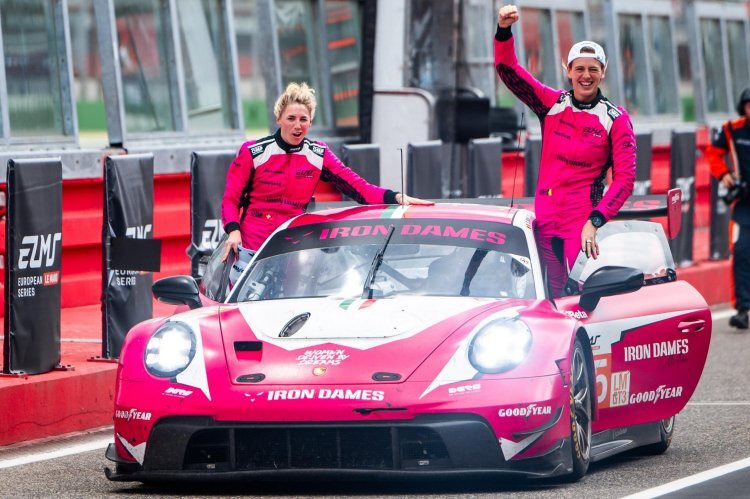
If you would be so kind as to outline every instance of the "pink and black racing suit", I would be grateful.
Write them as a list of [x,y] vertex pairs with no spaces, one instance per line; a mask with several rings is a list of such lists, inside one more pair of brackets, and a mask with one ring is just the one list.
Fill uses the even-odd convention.
[[[542,143],[540,167],[535,195],[535,209],[537,220],[537,240],[546,263],[551,290],[554,297],[559,295],[569,271],[581,250],[581,231],[589,216],[597,214],[607,221],[615,215],[632,192],[635,177],[636,149],[632,124],[625,110],[611,103],[599,93],[593,101],[585,103],[576,101],[571,91],[558,90],[545,86],[519,65],[515,54],[514,43],[510,28],[498,28],[495,38],[494,49],[496,70],[505,85],[539,117],[542,130]],[[612,166],[612,182],[605,195],[604,188],[607,170]]]
[[396,203],[395,192],[368,183],[347,167],[333,154],[325,143],[310,141],[306,137],[300,145],[293,146],[285,142],[278,131],[273,135],[243,144],[228,171],[226,186],[222,202],[222,222],[227,233],[237,229],[241,231],[243,247],[255,252],[271,233],[284,222],[304,211],[311,198],[319,180],[330,181],[338,190],[361,204]]

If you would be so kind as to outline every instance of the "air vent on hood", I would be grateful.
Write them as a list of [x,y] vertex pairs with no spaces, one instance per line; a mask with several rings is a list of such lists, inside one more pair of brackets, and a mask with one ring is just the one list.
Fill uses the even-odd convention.
[[254,373],[252,374],[248,374],[239,376],[236,381],[239,383],[256,383],[264,380],[266,376],[262,373]]
[[372,379],[376,381],[399,381],[402,376],[397,373],[381,372],[377,372],[373,374]]
[[279,334],[279,337],[290,337],[299,331],[304,325],[311,315],[310,313],[303,313],[293,318],[284,326]]

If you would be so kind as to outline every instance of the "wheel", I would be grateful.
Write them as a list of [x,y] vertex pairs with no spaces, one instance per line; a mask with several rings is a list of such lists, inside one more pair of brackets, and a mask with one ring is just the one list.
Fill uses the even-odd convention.
[[640,449],[640,453],[647,455],[658,455],[664,453],[670,446],[674,433],[675,416],[659,421],[660,441],[656,443],[644,446]]
[[589,372],[590,367],[587,363],[584,349],[579,338],[576,338],[573,349],[571,367],[570,400],[570,416],[573,470],[568,478],[572,481],[578,480],[584,476],[588,468],[590,459],[592,428],[592,416],[593,412]]

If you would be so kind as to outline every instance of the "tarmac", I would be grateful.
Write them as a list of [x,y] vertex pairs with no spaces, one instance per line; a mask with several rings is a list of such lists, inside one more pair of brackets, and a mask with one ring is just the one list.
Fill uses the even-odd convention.
[[[0,376],[0,446],[4,446],[112,425],[117,361],[96,359],[101,354],[102,336],[102,315],[100,303],[79,307],[63,308],[61,312],[61,364],[64,369],[36,375]],[[698,248],[696,255],[705,259],[691,266],[677,267],[678,279],[689,281],[704,297],[710,306],[728,305],[731,299],[729,284],[731,265],[729,260],[707,261],[707,248]],[[154,301],[154,317],[166,316],[172,313],[174,306]],[[5,347],[0,340],[0,348]]]

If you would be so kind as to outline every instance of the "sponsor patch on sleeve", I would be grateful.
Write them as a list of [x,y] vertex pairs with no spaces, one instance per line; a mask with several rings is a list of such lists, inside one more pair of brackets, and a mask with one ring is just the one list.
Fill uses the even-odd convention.
[[255,158],[261,154],[262,154],[266,146],[262,144],[258,144],[250,147],[250,152],[252,157]]
[[313,153],[321,157],[325,156],[324,155],[325,149],[324,147],[317,144],[311,144],[310,148]]
[[620,117],[621,116],[621,112],[616,108],[612,106],[608,106],[607,114],[614,120]]

